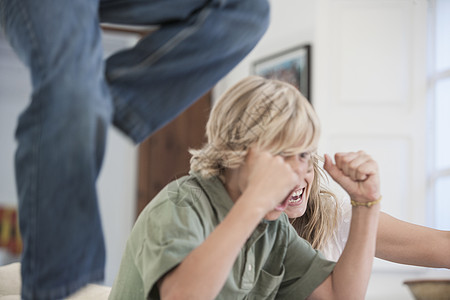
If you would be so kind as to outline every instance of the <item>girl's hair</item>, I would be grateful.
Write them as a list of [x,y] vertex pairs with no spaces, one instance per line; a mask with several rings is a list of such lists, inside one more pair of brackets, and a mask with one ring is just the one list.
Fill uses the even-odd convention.
[[[306,151],[311,151],[316,148],[320,132],[320,127],[318,119],[312,107],[304,96],[294,87],[288,83],[256,76],[250,76],[240,81],[226,92],[217,102],[212,109],[210,117],[206,127],[207,143],[201,149],[189,151],[192,155],[191,162],[191,170],[200,173],[202,177],[222,176],[225,169],[238,168],[243,162],[250,146],[255,146],[275,154],[286,152],[300,153]],[[300,141],[302,144],[301,149],[297,148]]]
[[291,224],[300,236],[306,240],[316,249],[322,250],[326,242],[331,236],[335,230],[339,216],[338,204],[334,193],[333,193],[325,187],[324,183],[327,179],[326,175],[318,163],[318,157],[316,154],[312,159],[313,161],[314,177],[306,209],[304,215],[297,218],[290,219]]

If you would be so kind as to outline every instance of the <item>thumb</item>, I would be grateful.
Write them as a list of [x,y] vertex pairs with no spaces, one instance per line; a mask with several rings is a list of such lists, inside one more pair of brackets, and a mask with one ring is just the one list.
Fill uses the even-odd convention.
[[325,161],[324,164],[324,168],[334,180],[344,188],[348,187],[353,182],[350,177],[346,176],[332,161],[332,160],[328,154],[325,154],[324,157]]

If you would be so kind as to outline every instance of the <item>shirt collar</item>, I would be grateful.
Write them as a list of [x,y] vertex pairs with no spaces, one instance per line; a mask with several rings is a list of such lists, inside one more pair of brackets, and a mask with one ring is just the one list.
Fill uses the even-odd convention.
[[[190,175],[195,177],[199,184],[206,194],[212,204],[220,215],[219,218],[222,220],[231,209],[234,203],[227,192],[223,183],[217,176],[210,177],[206,178],[195,172],[190,171]],[[252,234],[249,239],[248,242],[252,244],[257,240],[264,234],[267,229],[267,226],[273,221],[268,221],[263,218]]]
[[230,211],[234,203],[227,192],[223,183],[217,176],[210,177],[206,178],[195,172],[190,171],[190,175],[195,177],[199,184],[206,194],[210,201],[213,206],[217,208],[219,212],[223,212],[224,214],[222,218]]

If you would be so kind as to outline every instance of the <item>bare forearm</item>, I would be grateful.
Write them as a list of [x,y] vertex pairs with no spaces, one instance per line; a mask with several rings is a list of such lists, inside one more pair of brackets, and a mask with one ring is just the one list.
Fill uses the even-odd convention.
[[264,214],[256,209],[250,209],[249,205],[244,201],[238,201],[233,208],[222,222],[207,238],[201,245],[191,252],[175,270],[165,276],[160,287],[160,293],[163,299],[214,299],[218,294],[222,288],[238,254],[243,245],[262,218]]
[[380,206],[379,202],[381,199],[379,185],[378,166],[373,159],[362,151],[355,152],[339,153],[335,155],[336,164],[334,165],[329,157],[325,155],[324,168],[331,176],[335,180],[345,189],[352,199],[352,216],[349,237],[343,252],[332,273],[313,293],[311,299],[364,299],[372,267],[375,248]]
[[448,255],[450,247],[450,232],[438,230],[402,221],[391,216],[381,212],[377,237],[376,253],[376,257],[398,263],[428,267],[446,268],[450,268],[450,255]]
[[361,207],[353,208],[352,214],[352,218],[349,236],[346,246],[332,274],[332,284],[334,292],[338,299],[364,299],[372,267],[373,259],[375,252],[376,236],[379,214],[379,203],[371,208]]

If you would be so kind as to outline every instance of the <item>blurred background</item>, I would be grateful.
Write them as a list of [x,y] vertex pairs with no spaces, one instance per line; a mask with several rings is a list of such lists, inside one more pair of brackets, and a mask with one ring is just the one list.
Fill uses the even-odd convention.
[[[258,62],[283,58],[290,50],[307,46],[309,50],[309,71],[307,75],[310,99],[321,120],[323,129],[319,153],[329,153],[361,149],[372,155],[380,164],[383,196],[382,210],[400,219],[440,229],[450,230],[450,196],[447,190],[450,186],[450,91],[450,0],[272,0],[271,23],[267,33],[251,54],[191,109],[139,146],[135,146],[122,134],[111,127],[104,163],[98,184],[99,196],[107,249],[106,285],[111,285],[118,270],[123,249],[136,216],[157,191],[175,176],[187,172],[188,160],[187,147],[199,147],[203,140],[203,128],[210,107],[221,93],[240,79],[253,73]],[[15,229],[17,200],[13,167],[15,146],[14,134],[18,116],[29,102],[30,86],[27,71],[9,47],[4,36],[0,36],[0,266],[20,259],[20,240]],[[402,281],[419,278],[450,278],[450,270],[411,267],[376,260],[366,299],[413,299]],[[132,46],[139,38],[139,32],[108,31],[104,31],[103,40],[106,56],[119,49]],[[185,130],[195,132],[186,137]]]

